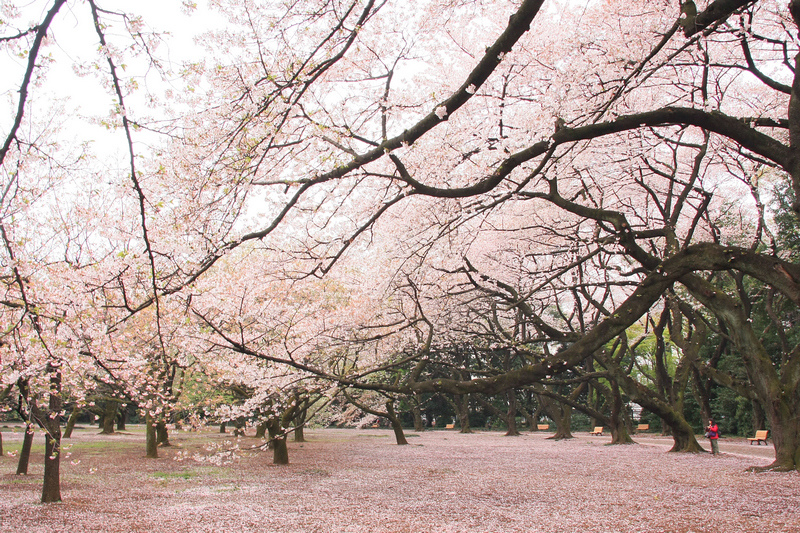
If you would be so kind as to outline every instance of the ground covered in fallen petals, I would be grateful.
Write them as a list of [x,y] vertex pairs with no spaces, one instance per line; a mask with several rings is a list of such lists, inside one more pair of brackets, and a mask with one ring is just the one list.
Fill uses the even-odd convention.
[[290,443],[290,466],[271,466],[271,452],[258,449],[260,441],[252,437],[236,438],[207,429],[199,432],[172,432],[171,447],[160,449],[159,459],[144,459],[144,437],[140,427],[112,436],[98,435],[95,428],[80,429],[66,444],[62,464],[62,504],[39,504],[43,446],[39,435],[28,476],[14,476],[22,432],[3,427],[5,454],[0,460],[0,532],[211,532],[215,531],[302,532],[715,532],[800,532],[800,476],[796,473],[747,473],[747,467],[768,465],[774,456],[772,446],[748,446],[743,439],[722,439],[720,456],[667,453],[672,440],[654,435],[637,436],[636,445],[608,446],[609,438],[578,433],[574,440],[552,441],[542,432],[509,438],[493,431],[464,435],[449,430],[408,434],[409,446],[396,446],[390,431],[325,429],[306,431],[307,443]]

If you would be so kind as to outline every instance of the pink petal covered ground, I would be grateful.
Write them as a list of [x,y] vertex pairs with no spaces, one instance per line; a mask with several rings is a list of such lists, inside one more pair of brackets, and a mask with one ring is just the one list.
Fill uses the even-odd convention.
[[[306,444],[290,443],[290,466],[271,466],[271,452],[249,449],[260,441],[246,437],[238,440],[209,431],[172,433],[174,447],[161,449],[161,459],[143,459],[144,441],[137,429],[126,435],[100,436],[93,430],[83,430],[76,437],[63,466],[63,503],[45,506],[38,503],[42,469],[38,455],[27,478],[13,476],[17,458],[0,457],[0,531],[29,532],[153,532],[272,531],[279,532],[578,532],[695,532],[800,531],[800,476],[796,473],[747,473],[746,467],[771,463],[772,447],[747,446],[742,439],[722,439],[722,456],[667,453],[671,440],[655,436],[643,436],[636,445],[606,446],[610,438],[581,435],[570,441],[551,441],[544,432],[509,438],[490,431],[465,436],[452,431],[435,431],[409,435],[410,446],[395,446],[390,432],[379,430],[308,430]],[[13,449],[18,435],[4,434],[6,449]]]

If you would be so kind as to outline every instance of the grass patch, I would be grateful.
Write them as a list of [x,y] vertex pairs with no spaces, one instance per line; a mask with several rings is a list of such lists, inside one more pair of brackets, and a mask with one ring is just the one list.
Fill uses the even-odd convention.
[[[18,459],[22,446],[22,442],[8,443],[3,442],[3,449],[5,456],[9,456],[9,452],[13,453],[13,457]],[[33,444],[31,447],[31,458],[37,457],[40,455],[44,454],[45,448],[43,444]]]
[[99,450],[106,451],[119,451],[129,449],[140,448],[144,450],[145,444],[137,442],[105,440],[91,441],[76,441],[74,442],[69,439],[63,439],[61,443],[64,450],[81,451]]
[[311,467],[313,468],[308,468],[300,471],[299,473],[300,475],[322,477],[330,477],[331,473],[327,470],[320,468],[315,468]]
[[188,480],[197,475],[196,473],[189,471],[183,471],[181,472],[156,472],[152,475],[158,479],[166,480],[175,479],[181,479]]

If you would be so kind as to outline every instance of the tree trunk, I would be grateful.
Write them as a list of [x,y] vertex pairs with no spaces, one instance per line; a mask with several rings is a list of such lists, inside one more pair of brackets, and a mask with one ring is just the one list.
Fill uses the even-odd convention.
[[222,422],[221,424],[220,422],[219,433],[221,434],[225,434],[226,432],[226,422]]
[[530,413],[527,409],[518,406],[518,410],[521,415],[525,418],[526,423],[528,426],[530,431],[532,432],[536,431],[537,427],[536,419],[535,419],[534,415]]
[[396,440],[397,445],[407,445],[408,443],[404,435],[403,427],[399,418],[396,414],[393,405],[394,401],[390,400],[386,402],[387,416],[392,426]]
[[24,436],[19,458],[16,474],[19,475],[27,475],[32,445],[34,437],[34,427],[32,423],[28,422],[26,425],[26,431]]
[[146,458],[158,458],[158,446],[156,426],[156,422],[150,413],[148,411],[145,418],[146,424]]
[[669,428],[669,433],[673,439],[673,446],[670,452],[681,452],[696,453],[705,451],[697,441],[693,429],[681,412],[677,410],[665,400],[657,398],[652,391],[628,376],[618,373],[615,377],[630,398],[630,399],[661,418],[664,429]]
[[169,434],[166,422],[166,420],[162,418],[157,422],[156,427],[157,445],[164,447],[168,447],[172,445],[169,441]]
[[778,369],[753,329],[752,321],[747,315],[741,302],[694,276],[684,276],[680,280],[700,302],[714,312],[728,326],[734,345],[741,354],[754,393],[761,404],[770,423],[775,451],[775,461],[767,467],[757,467],[752,470],[764,470],[785,471],[800,470],[800,357],[795,349],[782,353],[782,364]]
[[612,398],[611,405],[611,415],[609,419],[609,427],[612,437],[611,445],[618,444],[632,444],[634,442],[630,435],[623,411],[624,407],[620,391],[619,384],[615,381],[611,381]]
[[[763,408],[758,400],[754,399],[751,401],[752,409],[752,424],[754,430],[762,430],[766,429],[766,415]],[[708,419],[712,418],[709,415]]]
[[104,404],[103,415],[101,423],[102,430],[101,434],[113,434],[115,431],[115,424],[119,405],[118,402],[111,400],[106,400]]
[[673,439],[673,446],[670,451],[673,452],[680,452],[697,453],[705,451],[696,440],[695,434],[693,429],[686,420],[681,412],[675,410],[665,402],[655,398],[647,398],[641,397],[635,398],[631,395],[632,399],[661,418],[664,425],[663,428],[668,429],[669,433]]
[[299,443],[306,442],[304,435],[304,431],[305,423],[295,426],[294,435],[294,442]]
[[44,478],[41,499],[42,503],[61,502],[60,484],[61,436],[61,413],[63,405],[61,397],[61,380],[60,363],[51,359],[48,363],[47,368],[49,375],[49,398],[47,410],[41,410],[34,402],[32,410],[45,432]]
[[561,405],[549,413],[550,418],[553,419],[556,424],[556,430],[555,434],[547,438],[557,440],[566,439],[570,439],[574,438],[571,433],[571,419],[572,409],[568,406]]
[[516,391],[513,389],[509,389],[506,393],[508,404],[508,409],[506,415],[507,431],[505,436],[518,436],[521,434],[518,430],[516,422],[517,408],[517,404]]
[[425,427],[420,408],[418,396],[415,394],[413,398],[412,415],[413,416],[414,430],[416,432],[420,432],[424,431]]
[[266,435],[267,427],[267,422],[261,422],[261,423],[257,425],[255,436],[255,438],[262,439],[264,439]]
[[794,398],[779,397],[765,410],[771,424],[771,436],[775,450],[775,461],[767,467],[752,467],[752,471],[787,471],[800,470],[800,399],[796,394]]
[[459,400],[463,405],[463,409],[458,410],[458,424],[460,428],[459,431],[462,433],[472,433],[472,427],[469,422],[469,397],[464,393]]
[[273,451],[273,464],[278,465],[288,465],[289,461],[288,448],[285,434],[283,434],[278,417],[269,422],[268,426],[268,430],[270,438],[270,444]]
[[80,416],[81,410],[78,406],[75,406],[71,412],[69,417],[63,434],[61,439],[66,439],[71,438],[77,419]]
[[700,412],[701,420],[706,421],[712,419],[712,415],[710,403],[710,387],[708,383],[710,380],[703,378],[696,366],[693,369],[693,380],[695,397],[700,407]]
[[460,429],[460,433],[468,434],[473,432],[470,425],[469,416],[469,395],[457,395],[454,399],[454,405],[456,408],[456,414],[459,421]]
[[294,442],[299,443],[305,442],[304,433],[304,429],[306,421],[309,402],[309,400],[305,400],[302,408],[299,409],[293,420],[294,424]]
[[540,394],[538,399],[543,411],[557,425],[555,434],[547,438],[557,440],[574,438],[571,432],[571,421],[572,407],[569,406]]
[[53,418],[47,417],[45,424],[45,446],[44,479],[41,500],[42,503],[61,502],[60,485],[61,434],[59,415]]
[[122,406],[119,410],[117,417],[117,431],[126,431],[126,424],[127,420],[128,412],[127,406]]

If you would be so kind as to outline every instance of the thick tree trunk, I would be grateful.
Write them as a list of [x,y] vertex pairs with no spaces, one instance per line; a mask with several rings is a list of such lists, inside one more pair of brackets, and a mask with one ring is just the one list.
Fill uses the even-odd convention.
[[412,412],[414,427],[414,432],[421,432],[425,430],[425,425],[422,416],[418,398],[415,393],[413,400]]
[[612,437],[611,445],[621,444],[634,444],[634,441],[630,435],[627,425],[621,419],[612,417],[609,424],[609,427]]
[[459,421],[460,429],[460,433],[468,434],[473,432],[470,425],[469,416],[469,395],[457,395],[454,399],[454,404],[456,408],[456,414]]
[[[672,452],[683,452],[696,453],[704,451],[696,439],[693,428],[686,420],[681,409],[676,408],[668,399],[658,397],[657,393],[641,384],[630,376],[611,360],[604,358],[604,365],[613,375],[615,384],[623,390],[633,402],[637,403],[657,416],[661,418],[664,429],[669,428],[669,433],[673,438]],[[682,400],[673,400],[676,404],[682,407]]]
[[168,447],[172,445],[169,441],[169,434],[166,422],[163,418],[158,421],[156,425],[157,442],[157,446]]
[[[752,409],[752,424],[754,430],[762,430],[766,429],[766,415],[763,408],[758,400],[754,399],[751,401]],[[710,415],[708,418],[711,419]]]
[[555,434],[547,438],[557,440],[566,439],[570,439],[574,438],[571,432],[571,419],[572,409],[567,406],[562,406],[549,413],[550,418],[553,419],[556,424],[556,430]]
[[516,391],[513,389],[509,389],[506,393],[508,404],[508,410],[506,414],[507,431],[505,436],[518,436],[521,434],[518,430],[516,421],[517,409],[517,404]]
[[156,426],[156,421],[148,411],[145,418],[146,424],[146,458],[158,458],[158,446]]
[[270,446],[273,451],[273,464],[278,465],[289,465],[289,459],[286,436],[282,431],[280,424],[279,419],[275,418],[268,423],[268,430],[270,438]]
[[632,444],[634,442],[630,435],[624,415],[624,406],[621,395],[619,385],[615,380],[611,384],[612,397],[611,406],[611,415],[608,422],[610,431],[612,436],[612,440],[611,444]]
[[800,398],[779,398],[765,411],[771,422],[771,436],[775,450],[775,461],[767,467],[753,467],[752,471],[787,471],[800,470],[800,408]]
[[61,436],[60,419],[57,415],[53,418],[48,417],[45,423],[45,448],[44,477],[41,501],[43,503],[61,502],[60,485]]
[[696,367],[692,370],[695,397],[700,407],[700,412],[701,420],[706,421],[713,418],[712,415],[710,403],[710,388],[707,383],[709,380],[703,378]]
[[294,426],[294,442],[300,443],[305,442],[304,433],[304,429],[306,421],[309,402],[309,400],[304,400],[303,407],[299,409],[293,420]]
[[104,404],[103,414],[101,424],[102,430],[101,434],[113,434],[115,431],[115,425],[119,403],[112,400],[106,400]]
[[528,427],[531,432],[536,431],[536,421],[534,417],[527,409],[521,407],[517,407],[519,412],[525,419],[526,423]]
[[61,439],[66,439],[71,438],[73,430],[79,416],[80,416],[81,410],[79,407],[75,406],[71,412],[69,417],[63,434]]
[[571,421],[572,407],[564,404],[546,396],[539,394],[538,399],[543,411],[556,425],[556,430],[555,434],[547,438],[557,440],[574,438],[571,432]]
[[26,425],[26,431],[24,436],[19,458],[16,474],[19,475],[27,475],[32,445],[34,437],[34,427],[32,423],[28,422]]
[[278,465],[289,465],[289,458],[288,451],[287,440],[285,436],[275,437],[273,448],[273,464]]
[[117,431],[126,431],[126,424],[127,420],[128,412],[127,406],[121,406],[118,413],[117,418]]
[[673,446],[670,451],[677,452],[699,453],[705,451],[697,441],[692,427],[686,420],[682,412],[676,410],[666,401],[655,397],[652,392],[629,377],[622,377],[621,383],[625,383],[624,388],[629,397],[635,402],[661,418],[665,431],[668,427],[669,433],[673,439]]
[[221,422],[219,428],[219,433],[224,434],[226,433],[226,422]]
[[40,409],[34,402],[31,407],[31,411],[44,429],[45,440],[44,476],[41,499],[42,503],[61,502],[60,484],[61,438],[61,413],[63,405],[61,397],[61,380],[60,363],[51,359],[48,363],[47,368],[49,375],[49,398],[47,410]]
[[395,402],[391,401],[386,401],[387,417],[390,422],[393,429],[397,445],[407,445],[408,443],[404,435],[403,427],[399,418],[396,414],[393,404]]
[[641,398],[636,401],[661,418],[673,439],[673,446],[670,451],[673,452],[680,452],[697,453],[705,451],[697,441],[693,428],[689,424],[681,413],[673,409],[667,404],[656,400],[648,403]]
[[265,422],[261,422],[261,423],[257,425],[255,436],[255,438],[262,439],[264,439],[266,435],[267,427],[267,423]]

